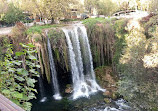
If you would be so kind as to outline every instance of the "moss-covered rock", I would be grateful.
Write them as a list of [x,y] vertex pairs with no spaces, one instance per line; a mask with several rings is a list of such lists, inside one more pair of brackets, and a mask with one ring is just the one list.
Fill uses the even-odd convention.
[[66,40],[65,35],[61,28],[52,28],[54,29],[50,29],[48,33],[48,37],[49,37],[51,42],[52,50],[54,54],[54,58],[55,62],[61,66],[66,73],[69,69],[68,56],[68,49]]
[[116,75],[114,73],[113,75],[112,67],[108,66],[101,66],[103,67],[99,67],[95,69],[96,77],[98,80],[102,88],[106,89],[106,92],[103,93],[104,96],[107,97],[114,99],[116,99],[120,96],[117,94],[117,84],[116,84],[118,79]]
[[71,84],[67,84],[66,86],[65,93],[72,93],[73,89]]
[[109,98],[104,98],[105,103],[107,104],[111,103],[111,99]]

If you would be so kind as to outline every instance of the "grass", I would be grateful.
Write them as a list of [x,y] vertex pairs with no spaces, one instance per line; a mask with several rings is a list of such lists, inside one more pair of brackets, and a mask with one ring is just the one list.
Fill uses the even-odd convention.
[[91,23],[95,23],[93,24],[99,23],[103,23],[110,22],[115,20],[115,18],[91,18],[83,20],[83,24],[86,24],[84,25]]
[[39,26],[41,25],[36,25],[32,27],[29,28],[26,32],[28,35],[32,33],[40,33],[41,34],[43,29],[45,29],[55,27],[60,27],[64,25],[62,24],[55,24],[51,25],[45,25]]
[[[29,30],[28,28],[26,32],[28,35],[32,33],[40,33],[41,34],[43,29],[45,29],[55,27],[61,27],[65,25],[63,24],[55,24],[51,25],[45,25],[39,26],[41,25],[36,25],[32,27],[29,28]],[[91,18],[83,20],[83,24],[86,24],[84,25],[89,24],[95,24],[99,22],[100,23],[104,23],[108,21],[109,21],[113,20],[109,18],[108,19],[100,18]],[[74,20],[70,20],[72,21],[76,21],[76,19],[72,19]]]
[[83,20],[83,24],[87,25],[92,24],[96,24],[98,22],[102,22],[106,20],[103,18],[91,18]]

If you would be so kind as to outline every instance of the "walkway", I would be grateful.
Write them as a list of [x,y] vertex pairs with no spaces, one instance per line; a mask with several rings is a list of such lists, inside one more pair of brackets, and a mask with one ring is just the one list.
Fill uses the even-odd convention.
[[0,35],[8,35],[11,31],[13,27],[8,27],[4,28],[0,28]]

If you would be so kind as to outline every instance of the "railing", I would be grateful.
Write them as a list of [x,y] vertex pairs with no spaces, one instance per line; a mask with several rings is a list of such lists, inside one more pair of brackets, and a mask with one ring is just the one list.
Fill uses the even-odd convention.
[[25,110],[18,106],[14,103],[5,97],[1,94],[0,95],[0,111],[25,111]]

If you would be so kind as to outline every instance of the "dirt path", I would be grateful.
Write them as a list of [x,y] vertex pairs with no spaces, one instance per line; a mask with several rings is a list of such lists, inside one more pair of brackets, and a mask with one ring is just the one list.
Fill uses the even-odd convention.
[[5,28],[0,28],[0,35],[6,35],[10,33],[13,27],[9,27]]

